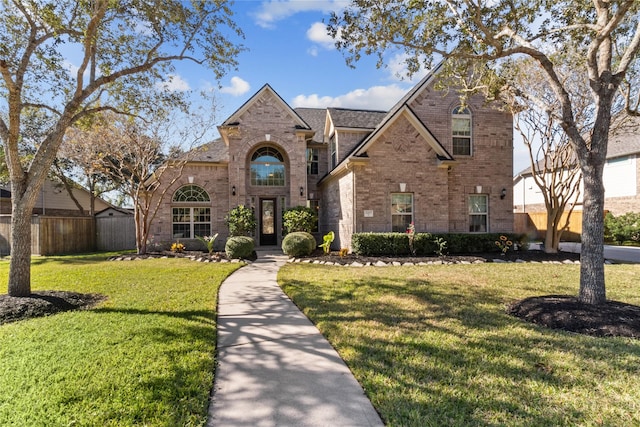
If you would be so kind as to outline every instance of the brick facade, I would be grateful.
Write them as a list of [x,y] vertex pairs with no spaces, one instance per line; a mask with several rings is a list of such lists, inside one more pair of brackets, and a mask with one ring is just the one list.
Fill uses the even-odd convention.
[[[203,188],[210,196],[211,230],[220,233],[219,245],[223,244],[228,232],[223,219],[230,209],[240,204],[253,207],[260,222],[260,199],[274,199],[276,204],[275,229],[278,245],[282,239],[281,213],[285,208],[307,204],[307,200],[317,200],[319,204],[319,235],[333,230],[336,236],[333,248],[350,247],[353,232],[372,231],[391,231],[392,216],[391,201],[394,193],[410,193],[413,198],[413,218],[417,231],[442,232],[469,232],[469,195],[482,194],[488,197],[488,232],[508,232],[513,231],[512,192],[501,195],[503,189],[510,189],[512,181],[512,119],[510,115],[485,105],[482,99],[470,99],[469,106],[472,116],[472,156],[452,156],[452,110],[460,103],[455,93],[446,94],[433,90],[433,75],[422,81],[388,113],[340,110],[340,125],[325,129],[325,123],[332,123],[331,110],[306,109],[292,110],[267,84],[219,127],[221,139],[210,143],[208,154],[188,163],[177,182],[172,186],[153,226],[154,235],[160,240],[172,240],[172,196],[178,188],[191,182]],[[251,156],[262,147],[270,147],[282,154],[285,171],[285,186],[255,186],[251,184]],[[307,148],[316,148],[318,153],[318,175],[307,175]],[[338,143],[338,166],[331,168],[330,136]],[[345,124],[345,117],[359,121],[352,128]],[[372,120],[379,124],[374,130],[368,129]],[[260,229],[254,237],[260,246]]]

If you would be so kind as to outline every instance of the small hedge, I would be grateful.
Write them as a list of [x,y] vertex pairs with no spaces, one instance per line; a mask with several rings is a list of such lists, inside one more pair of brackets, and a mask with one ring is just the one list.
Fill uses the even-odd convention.
[[253,238],[246,236],[235,236],[229,238],[226,243],[225,247],[225,251],[227,258],[232,259],[251,259],[254,255],[254,242]]
[[[521,247],[525,246],[526,236],[506,233],[466,234],[442,234],[416,233],[414,239],[414,246],[417,256],[432,256],[438,253],[439,247],[435,240],[440,238],[446,241],[446,248],[444,252],[448,254],[460,254],[490,252],[500,252],[500,248],[496,244],[502,234]],[[410,255],[409,239],[407,233],[357,233],[352,236],[352,245],[353,253],[363,256],[389,256]]]
[[308,256],[314,251],[317,245],[315,238],[310,233],[304,232],[293,232],[286,235],[282,243],[282,247],[283,253],[289,256]]

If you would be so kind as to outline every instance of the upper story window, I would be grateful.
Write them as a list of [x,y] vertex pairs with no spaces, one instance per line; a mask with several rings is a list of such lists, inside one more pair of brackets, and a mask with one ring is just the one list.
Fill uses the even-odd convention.
[[306,152],[307,158],[307,175],[318,175],[319,157],[319,150],[316,148],[307,148]]
[[333,169],[337,164],[337,148],[335,132],[330,138],[330,145],[331,161],[331,165],[330,169]]
[[462,106],[458,106],[453,109],[452,114],[453,155],[457,155],[470,156],[472,152],[472,147],[471,140],[472,136],[471,132],[472,126],[472,118],[471,113],[468,108],[463,108]]
[[255,152],[251,159],[251,185],[258,186],[285,186],[285,167],[283,155],[277,149],[270,147],[262,147]]

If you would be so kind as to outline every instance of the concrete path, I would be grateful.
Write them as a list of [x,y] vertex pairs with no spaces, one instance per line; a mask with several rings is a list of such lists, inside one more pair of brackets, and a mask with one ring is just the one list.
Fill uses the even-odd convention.
[[[604,256],[605,260],[609,260],[617,262],[630,263],[640,263],[640,247],[604,245]],[[564,242],[560,242],[560,250],[568,252],[581,253],[581,243]],[[540,249],[540,244],[530,244],[530,249]]]
[[285,256],[272,253],[260,253],[257,261],[238,270],[225,280],[220,289],[218,312],[218,354],[214,388],[207,426],[383,426],[381,420],[357,381],[333,348],[312,324],[280,289],[276,282],[277,270],[287,261]]

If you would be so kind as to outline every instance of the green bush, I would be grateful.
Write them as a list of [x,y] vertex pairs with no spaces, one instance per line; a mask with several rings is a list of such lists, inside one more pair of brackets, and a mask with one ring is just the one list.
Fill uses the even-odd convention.
[[243,205],[239,205],[231,210],[225,218],[225,221],[229,229],[229,236],[252,236],[254,233],[257,225],[257,221],[253,209],[247,207]]
[[282,249],[285,254],[291,256],[309,256],[315,249],[317,244],[315,238],[307,232],[292,232],[285,236],[282,243]]
[[[522,247],[527,236],[503,233],[467,234],[444,234],[416,233],[414,239],[414,248],[417,256],[429,256],[445,254],[456,254],[490,252],[499,252],[500,248],[495,243],[502,235],[507,236],[509,240],[516,242]],[[355,254],[365,256],[401,256],[410,254],[409,240],[406,233],[355,233],[352,237],[352,249]],[[440,244],[446,243],[443,250]]]
[[310,233],[316,230],[315,229],[317,224],[317,215],[314,209],[302,206],[298,206],[286,210],[283,215],[283,226],[286,233],[299,232],[305,232]]
[[640,213],[636,213],[630,212],[616,217],[608,211],[605,217],[605,240],[610,241],[614,241],[620,243],[627,241],[640,241]]
[[254,242],[253,238],[246,236],[233,236],[228,239],[225,246],[225,251],[227,258],[232,259],[249,259],[254,257]]

